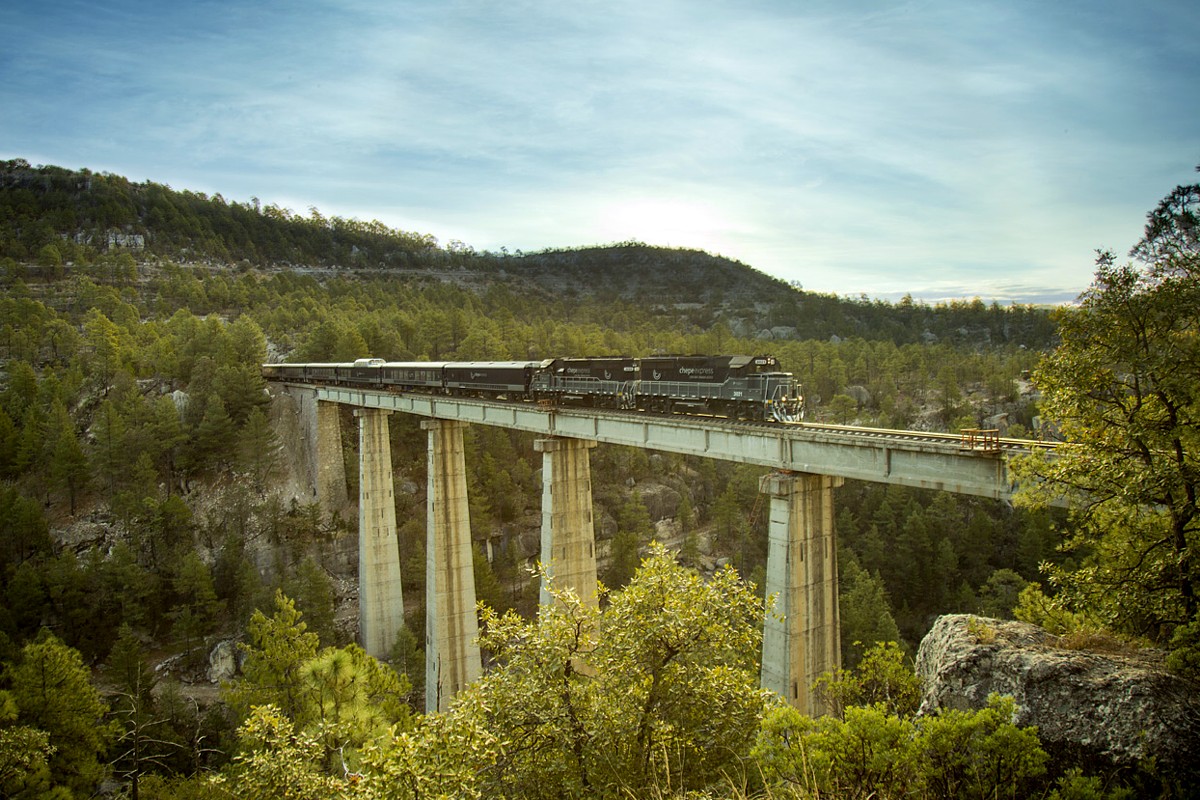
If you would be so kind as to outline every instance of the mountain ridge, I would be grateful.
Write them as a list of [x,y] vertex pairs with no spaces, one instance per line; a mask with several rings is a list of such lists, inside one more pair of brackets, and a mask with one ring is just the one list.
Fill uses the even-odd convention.
[[207,266],[352,276],[370,274],[483,288],[499,283],[540,296],[635,303],[706,328],[722,323],[736,336],[761,339],[862,338],[909,342],[949,341],[974,345],[1013,344],[1042,349],[1050,345],[1054,327],[1046,310],[1017,304],[1003,307],[976,299],[932,306],[906,299],[896,304],[808,292],[736,260],[698,250],[654,246],[635,241],[518,253],[479,251],[457,240],[441,245],[433,235],[397,230],[379,222],[326,216],[313,206],[307,216],[259,201],[241,202],[146,181],[138,184],[118,175],[30,164],[18,158],[0,163],[0,264],[35,263],[49,272],[125,252],[144,260],[168,260]]

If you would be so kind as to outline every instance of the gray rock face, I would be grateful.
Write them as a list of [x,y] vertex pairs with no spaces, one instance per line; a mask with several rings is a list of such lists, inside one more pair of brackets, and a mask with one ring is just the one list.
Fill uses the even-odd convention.
[[214,647],[209,656],[209,668],[207,674],[209,682],[216,684],[233,679],[237,673],[238,665],[237,653],[234,640],[223,640]]
[[921,714],[934,714],[943,709],[969,710],[984,707],[991,693],[1014,697],[1019,726],[1036,725],[1044,747],[1050,754],[1084,762],[1095,768],[1135,768],[1153,761],[1155,773],[1185,786],[1200,786],[1200,761],[1189,755],[1200,752],[1200,686],[1168,673],[1150,656],[1113,654],[1063,648],[1058,637],[1030,624],[960,615],[942,616],[921,643],[917,657],[917,668],[924,690]]
[[668,518],[674,517],[677,513],[681,498],[679,492],[667,486],[655,484],[642,484],[638,489],[642,501],[646,508],[651,521],[656,522]]

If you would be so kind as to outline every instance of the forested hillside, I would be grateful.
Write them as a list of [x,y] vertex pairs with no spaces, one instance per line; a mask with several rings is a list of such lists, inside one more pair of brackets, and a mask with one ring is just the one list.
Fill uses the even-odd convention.
[[[330,796],[363,772],[363,796],[489,795],[520,782],[522,796],[604,796],[711,786],[775,734],[755,733],[766,709],[753,678],[765,538],[755,469],[606,446],[592,455],[599,544],[610,605],[582,628],[611,631],[611,643],[571,638],[568,617],[539,626],[503,612],[533,613],[537,587],[524,568],[536,558],[541,465],[530,437],[484,427],[468,433],[472,529],[489,656],[498,669],[450,715],[421,717],[405,701],[424,674],[416,631],[423,630],[425,438],[413,420],[393,419],[391,435],[409,622],[389,666],[353,646],[353,536],[345,519],[283,489],[289,478],[258,365],[268,360],[497,359],[613,354],[770,352],[802,380],[811,417],[843,423],[946,429],[996,423],[1012,435],[1032,434],[1038,398],[1026,378],[1055,335],[1048,311],[970,302],[934,307],[815,296],[713,255],[628,244],[535,254],[486,253],[381,226],[236,202],[110,176],[9,162],[0,166],[0,360],[0,569],[4,599],[0,614],[0,737],[21,759],[0,762],[3,794],[29,797],[57,785],[84,797],[108,773],[127,791],[168,798],[221,789],[238,796]],[[965,611],[1007,616],[1043,563],[1069,570],[1058,513],[851,482],[837,495],[846,663],[857,665],[874,642],[898,642],[864,661],[867,671],[900,662],[940,612]],[[638,635],[653,628],[653,586],[669,586],[695,601],[679,624],[698,626],[679,668],[638,650]],[[245,663],[221,690],[208,682],[210,652],[237,640]],[[650,674],[672,676],[655,698],[598,706],[614,686],[637,685]],[[764,772],[737,785],[752,786],[788,766],[786,754],[763,751]],[[74,688],[52,696],[33,682],[36,664]],[[638,573],[653,538],[671,542],[691,572],[660,552]],[[515,732],[542,725],[539,752],[512,750]],[[605,659],[594,683],[568,665],[592,652]],[[528,701],[530,718],[491,717],[489,710]],[[727,727],[707,728],[705,705],[725,704]],[[530,667],[529,641],[555,655]],[[347,458],[353,458],[352,422],[345,420]],[[557,679],[571,684],[560,696],[546,689]],[[521,679],[499,666],[526,663]],[[1038,786],[1033,773],[1005,779]],[[729,562],[741,577],[714,568]]]
[[64,263],[87,264],[98,254],[120,250],[181,263],[247,268],[329,269],[343,274],[369,272],[455,283],[480,289],[499,283],[537,300],[594,298],[603,302],[621,300],[687,326],[707,328],[721,321],[740,336],[818,339],[859,337],[902,344],[944,340],[965,345],[1010,344],[1045,350],[1054,330],[1046,311],[1024,306],[1001,307],[974,300],[932,307],[907,301],[894,305],[869,300],[866,294],[851,300],[804,292],[740,263],[694,251],[651,247],[635,242],[531,253],[477,252],[468,244],[456,241],[439,244],[433,236],[391,229],[382,223],[326,217],[313,207],[307,215],[257,201],[239,202],[148,182],[135,184],[120,176],[29,164],[18,160],[0,163],[0,259],[37,263],[48,276],[61,275]]

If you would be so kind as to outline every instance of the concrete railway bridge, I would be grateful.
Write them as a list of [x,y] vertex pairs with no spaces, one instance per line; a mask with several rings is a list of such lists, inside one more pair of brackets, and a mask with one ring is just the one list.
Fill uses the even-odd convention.
[[841,665],[833,490],[848,478],[1006,499],[1013,493],[1006,469],[1007,455],[1033,443],[1000,439],[983,430],[962,436],[830,426],[761,424],[692,416],[666,416],[379,391],[295,384],[274,384],[274,390],[290,396],[298,408],[315,469],[312,478],[322,506],[346,486],[341,456],[338,405],[353,405],[359,428],[359,526],[360,642],[369,653],[385,658],[404,619],[387,418],[395,412],[419,415],[428,434],[426,609],[426,709],[445,710],[452,696],[481,674],[463,439],[465,424],[484,424],[533,432],[543,459],[541,560],[557,586],[574,590],[585,601],[596,602],[596,572],[589,450],[601,442],[759,465],[774,470],[762,478],[759,490],[769,497],[767,596],[776,595],[776,613],[764,622],[761,684],[812,716],[825,711],[810,689],[815,678]]

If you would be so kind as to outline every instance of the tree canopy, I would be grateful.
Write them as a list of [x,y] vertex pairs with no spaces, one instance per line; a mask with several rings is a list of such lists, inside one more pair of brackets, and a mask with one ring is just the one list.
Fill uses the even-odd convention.
[[1043,360],[1033,375],[1043,394],[1042,414],[1059,429],[1065,442],[1051,457],[1031,458],[1022,465],[1025,501],[1043,504],[1062,497],[1073,511],[1070,545],[1077,560],[1050,572],[1065,601],[1118,629],[1173,645],[1178,666],[1200,666],[1200,599],[1197,595],[1200,578],[1200,363],[1200,248],[1195,237],[1194,201],[1200,186],[1180,187],[1151,214],[1145,238],[1133,251],[1142,263],[1118,265],[1111,254],[1101,252],[1094,281],[1076,306],[1059,313],[1061,344]]

